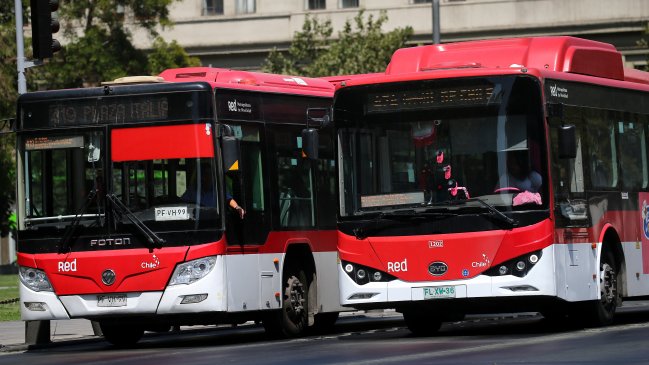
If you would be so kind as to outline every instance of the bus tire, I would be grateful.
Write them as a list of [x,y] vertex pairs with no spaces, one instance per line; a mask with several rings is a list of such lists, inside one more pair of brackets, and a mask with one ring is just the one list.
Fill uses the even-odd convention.
[[441,326],[442,322],[438,317],[418,310],[407,310],[403,312],[404,321],[409,330],[416,336],[431,336],[437,333]]
[[599,266],[600,294],[600,300],[586,302],[584,310],[582,313],[584,317],[582,319],[584,325],[590,327],[598,327],[608,325],[613,322],[618,303],[619,288],[618,283],[618,269],[613,255],[610,250],[602,251],[602,255]]
[[308,328],[308,284],[306,275],[303,270],[299,270],[295,275],[289,275],[285,282],[283,290],[282,308],[279,312],[268,315],[263,322],[266,332],[273,337],[296,337],[303,336]]
[[143,327],[139,326],[120,323],[116,324],[107,322],[100,322],[100,327],[104,337],[106,340],[115,346],[120,347],[126,347],[135,345],[142,337],[144,333]]

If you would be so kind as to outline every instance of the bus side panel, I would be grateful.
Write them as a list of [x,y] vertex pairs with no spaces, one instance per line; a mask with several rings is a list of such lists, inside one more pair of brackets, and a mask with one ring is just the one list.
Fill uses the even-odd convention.
[[588,300],[599,299],[599,290],[597,278],[597,265],[598,259],[597,254],[599,250],[591,248],[591,243],[567,243],[565,244],[554,244],[554,258],[557,282],[557,296],[569,302]]
[[636,241],[637,242],[625,242],[622,244],[625,260],[625,271],[624,269],[626,287],[619,289],[623,291],[623,296],[633,297],[634,296],[645,296],[649,294],[649,274],[643,272],[644,263],[643,256],[640,252],[645,250],[641,243]]
[[332,283],[339,283],[339,266],[337,263],[337,252],[315,252],[314,257],[317,272],[318,292],[318,301],[319,305],[318,312],[337,312],[345,310],[340,304],[340,290],[338,285],[332,285]]
[[[281,296],[282,284],[281,279],[282,275],[280,270],[284,254],[260,254],[259,257],[260,279],[259,304],[261,309],[276,309],[281,308]],[[280,293],[280,295],[276,297],[275,293]]]
[[259,296],[260,290],[259,254],[255,253],[247,254],[232,254],[224,256],[226,270],[227,288],[229,295],[227,299],[227,312],[235,312],[257,310],[261,309]]

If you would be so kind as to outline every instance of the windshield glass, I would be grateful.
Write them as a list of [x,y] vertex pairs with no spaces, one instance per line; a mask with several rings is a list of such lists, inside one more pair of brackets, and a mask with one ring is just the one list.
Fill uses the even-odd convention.
[[103,165],[104,157],[103,132],[87,132],[61,135],[52,134],[23,137],[24,164],[25,220],[22,229],[53,228],[62,228],[76,218],[80,218],[78,224],[82,226],[99,226],[104,224],[105,210],[101,196],[104,176]]
[[544,144],[540,88],[534,78],[507,76],[491,78],[419,81],[407,83],[381,85],[345,90],[337,98],[335,109],[341,158],[341,212],[342,216],[416,207],[434,207],[448,204],[453,200],[479,198],[483,203],[473,200],[464,205],[479,206],[486,203],[502,210],[523,210],[547,208],[547,178],[545,158],[541,152]]
[[[112,188],[109,193],[123,202],[130,212],[150,229],[157,231],[214,228],[220,224],[218,206],[218,195],[213,137],[210,124],[193,124],[189,125],[119,129],[114,129],[111,134]],[[123,212],[116,211],[116,221],[120,224],[133,224]]]

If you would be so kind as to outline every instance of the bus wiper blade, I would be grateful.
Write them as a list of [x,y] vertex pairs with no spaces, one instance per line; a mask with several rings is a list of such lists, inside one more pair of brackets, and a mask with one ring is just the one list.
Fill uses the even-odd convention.
[[[436,219],[444,219],[458,215],[453,213],[439,212],[431,212],[427,211],[421,212],[417,212],[413,210],[408,210],[401,213],[388,213],[382,212],[375,216],[372,220],[353,230],[355,237],[360,240],[366,238],[371,234],[392,226],[403,224],[405,222],[430,220],[431,218]],[[384,224],[384,220],[391,220],[392,224]]]
[[513,218],[509,217],[497,209],[492,205],[479,198],[472,198],[464,200],[467,201],[477,201],[491,212],[494,213],[492,214],[508,224],[511,228],[518,226],[519,222]]
[[166,241],[160,237],[141,221],[124,203],[113,194],[107,194],[108,200],[112,203],[113,207],[117,208],[121,213],[125,215],[142,234],[146,237],[147,241],[151,244],[153,248],[161,248]]
[[84,214],[87,210],[93,201],[97,194],[97,189],[91,189],[86,198],[86,202],[84,204],[77,212],[73,218],[72,222],[67,226],[63,236],[60,240],[58,244],[59,249],[57,253],[61,254],[69,252],[71,248],[73,236]]

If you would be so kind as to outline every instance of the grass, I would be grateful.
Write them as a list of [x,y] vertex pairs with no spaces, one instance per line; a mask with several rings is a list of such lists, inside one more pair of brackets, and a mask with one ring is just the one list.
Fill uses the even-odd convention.
[[[19,297],[18,288],[18,275],[0,275],[0,302],[17,298]],[[5,304],[0,304],[0,321],[9,321],[20,320],[20,311],[18,301],[13,303]]]

